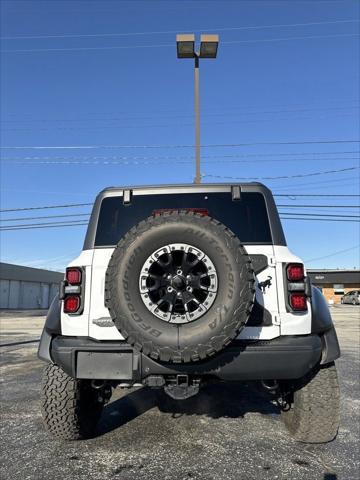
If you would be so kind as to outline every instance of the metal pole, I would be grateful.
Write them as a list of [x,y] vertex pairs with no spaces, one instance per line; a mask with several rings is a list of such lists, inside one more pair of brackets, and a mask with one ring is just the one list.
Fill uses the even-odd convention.
[[194,79],[195,115],[195,147],[196,169],[196,175],[194,179],[194,183],[199,184],[201,183],[200,160],[200,107],[199,84],[199,55],[195,52],[195,72]]

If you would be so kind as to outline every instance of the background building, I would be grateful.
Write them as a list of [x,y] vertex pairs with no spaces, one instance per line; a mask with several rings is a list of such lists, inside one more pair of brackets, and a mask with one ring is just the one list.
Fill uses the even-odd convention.
[[341,270],[323,270],[307,269],[307,272],[310,277],[312,284],[320,288],[328,301],[332,299],[334,303],[340,303],[341,298],[344,294],[352,290],[360,290],[360,270]]
[[47,309],[59,288],[59,284],[63,278],[63,273],[28,267],[4,263],[0,263],[0,309]]

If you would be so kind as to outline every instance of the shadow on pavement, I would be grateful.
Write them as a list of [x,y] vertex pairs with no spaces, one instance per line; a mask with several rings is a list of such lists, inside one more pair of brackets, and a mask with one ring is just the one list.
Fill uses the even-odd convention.
[[0,347],[5,347],[12,346],[23,345],[33,343],[39,343],[40,341],[40,339],[35,339],[33,340],[27,340],[15,342],[7,343],[0,343]]
[[187,400],[177,401],[173,400],[162,391],[143,388],[133,391],[105,407],[98,429],[98,435],[102,435],[116,429],[140,416],[156,406],[162,413],[170,413],[174,419],[186,415],[202,415],[215,419],[223,417],[228,418],[237,418],[242,417],[249,412],[256,412],[269,415],[279,414],[281,410],[271,401],[272,397],[259,386],[253,383],[248,384],[214,384],[203,387],[199,394]]
[[47,309],[25,310],[18,310],[0,309],[0,318],[24,318],[42,316],[46,316],[48,311]]

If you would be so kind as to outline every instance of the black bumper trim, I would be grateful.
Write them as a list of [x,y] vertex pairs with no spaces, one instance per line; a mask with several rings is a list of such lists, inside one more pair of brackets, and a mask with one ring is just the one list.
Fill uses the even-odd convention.
[[[54,363],[58,364],[69,375],[75,378],[111,379],[138,382],[150,375],[172,375],[181,373],[199,377],[206,376],[228,381],[280,379],[293,379],[302,377],[320,361],[322,350],[322,343],[319,335],[306,335],[304,336],[287,336],[279,337],[273,340],[254,342],[235,342],[224,350],[208,360],[200,362],[187,364],[179,364],[159,363],[140,353],[124,342],[96,341],[86,337],[72,337],[56,336],[51,343],[51,357]],[[103,353],[101,365],[97,370],[95,361],[90,372],[86,367],[79,359],[79,352]],[[112,353],[121,355],[121,364],[115,362]],[[129,378],[129,364],[132,364],[132,379]],[[122,364],[125,368],[122,374]],[[85,377],[83,371],[87,372]]]

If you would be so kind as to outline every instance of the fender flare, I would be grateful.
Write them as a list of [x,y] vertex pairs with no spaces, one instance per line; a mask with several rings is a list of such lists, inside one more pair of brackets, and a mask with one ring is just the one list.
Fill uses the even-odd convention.
[[51,342],[54,335],[61,335],[61,303],[59,299],[59,293],[54,298],[52,302],[48,311],[45,323],[41,337],[38,349],[38,358],[44,361],[48,362],[52,362],[51,356],[50,354]]
[[335,328],[332,320],[330,311],[325,298],[319,289],[311,285],[311,305],[312,321],[311,332],[319,335],[322,342],[322,353],[321,364],[326,364],[332,362],[340,357],[340,348]]

